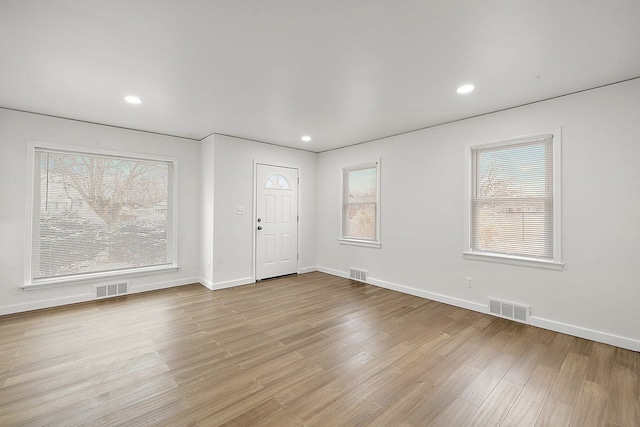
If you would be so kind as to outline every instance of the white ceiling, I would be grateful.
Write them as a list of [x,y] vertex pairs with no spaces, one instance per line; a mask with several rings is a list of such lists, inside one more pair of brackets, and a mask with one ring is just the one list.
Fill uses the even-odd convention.
[[[538,101],[640,76],[640,0],[268,0],[108,0],[0,0],[0,107],[190,138],[199,140],[214,132],[318,152]],[[475,83],[476,91],[463,97],[454,91],[461,83]],[[126,94],[136,94],[145,100],[135,107],[122,101]],[[306,134],[314,139],[306,144],[299,139]]]

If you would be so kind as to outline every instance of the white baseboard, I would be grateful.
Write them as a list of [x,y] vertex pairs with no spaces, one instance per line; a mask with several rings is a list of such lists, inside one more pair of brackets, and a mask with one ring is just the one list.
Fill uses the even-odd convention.
[[[384,288],[436,301],[484,313],[488,312],[488,306],[470,301],[430,292],[406,286],[369,277],[367,283]],[[318,271],[344,278],[349,278],[349,273],[325,267],[318,266],[316,271]]]
[[435,301],[475,311],[483,313],[487,313],[488,309],[488,306],[470,301],[422,290],[406,286],[384,281],[370,277],[367,282],[373,285],[424,298]]
[[42,309],[89,301],[95,299],[95,295],[90,293],[49,299],[32,302],[23,303],[0,307],[0,315],[5,315],[18,313]]
[[[245,277],[247,278],[238,279],[229,281],[213,283],[202,278],[200,279],[200,283],[206,287],[212,290],[216,290],[239,286],[256,283],[256,280],[252,277]],[[299,269],[298,274],[303,274],[318,271],[316,266],[311,267],[305,267]]]
[[[23,303],[0,307],[0,315],[13,314],[35,310],[55,307],[72,304],[96,300],[95,293],[83,293],[80,294],[62,297],[52,298],[44,300]],[[151,291],[191,284],[200,282],[198,278],[188,278],[182,279],[144,285],[137,286],[133,285],[129,288],[129,294]]]
[[[619,347],[634,351],[640,351],[640,341],[631,338],[623,337],[603,332],[538,317],[529,316],[529,324],[541,328]],[[488,306],[470,301],[422,290],[369,277],[367,283],[377,286],[420,297],[479,312],[488,314]],[[318,266],[317,271],[345,278],[349,278],[348,273],[325,267]]]
[[199,277],[199,283],[201,284],[210,290],[213,290],[213,282],[212,282],[201,277],[200,279]]
[[564,323],[537,317],[530,315],[529,320],[530,324],[541,328],[555,331],[582,338],[607,344],[619,347],[638,352],[640,351],[640,341],[603,332]]
[[229,281],[221,282],[216,282],[212,283],[212,287],[209,289],[216,290],[223,289],[227,288],[255,283],[255,279],[252,277],[248,277]]
[[200,283],[200,278],[196,277],[188,278],[176,280],[161,282],[154,282],[150,284],[144,285],[135,285],[130,287],[130,293],[138,293],[169,288],[191,284],[195,284]]
[[345,278],[349,278],[349,274],[348,273],[337,270],[332,269],[325,267],[318,266],[316,271],[318,271],[336,276]]

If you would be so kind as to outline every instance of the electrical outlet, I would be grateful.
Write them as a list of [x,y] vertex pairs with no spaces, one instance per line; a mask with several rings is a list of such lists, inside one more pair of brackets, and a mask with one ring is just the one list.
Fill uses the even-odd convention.
[[472,277],[467,277],[467,286],[468,288],[472,288],[473,286],[473,281]]

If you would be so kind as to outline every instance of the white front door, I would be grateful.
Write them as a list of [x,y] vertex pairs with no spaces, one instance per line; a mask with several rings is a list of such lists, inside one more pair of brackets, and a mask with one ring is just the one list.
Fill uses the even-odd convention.
[[297,193],[298,187],[298,169],[257,164],[256,173],[256,222],[255,226],[256,234],[256,280],[297,273],[298,245],[297,237],[298,231]]

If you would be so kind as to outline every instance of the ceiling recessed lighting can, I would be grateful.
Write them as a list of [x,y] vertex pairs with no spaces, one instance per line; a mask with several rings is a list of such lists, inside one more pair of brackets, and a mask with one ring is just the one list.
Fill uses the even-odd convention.
[[475,86],[471,84],[466,84],[457,88],[457,93],[461,94],[465,94],[471,92],[475,89]]
[[142,101],[142,99],[136,96],[130,95],[124,97],[125,101],[132,104],[140,104]]
[[306,135],[301,137],[302,141],[307,142],[311,141],[311,137]]

